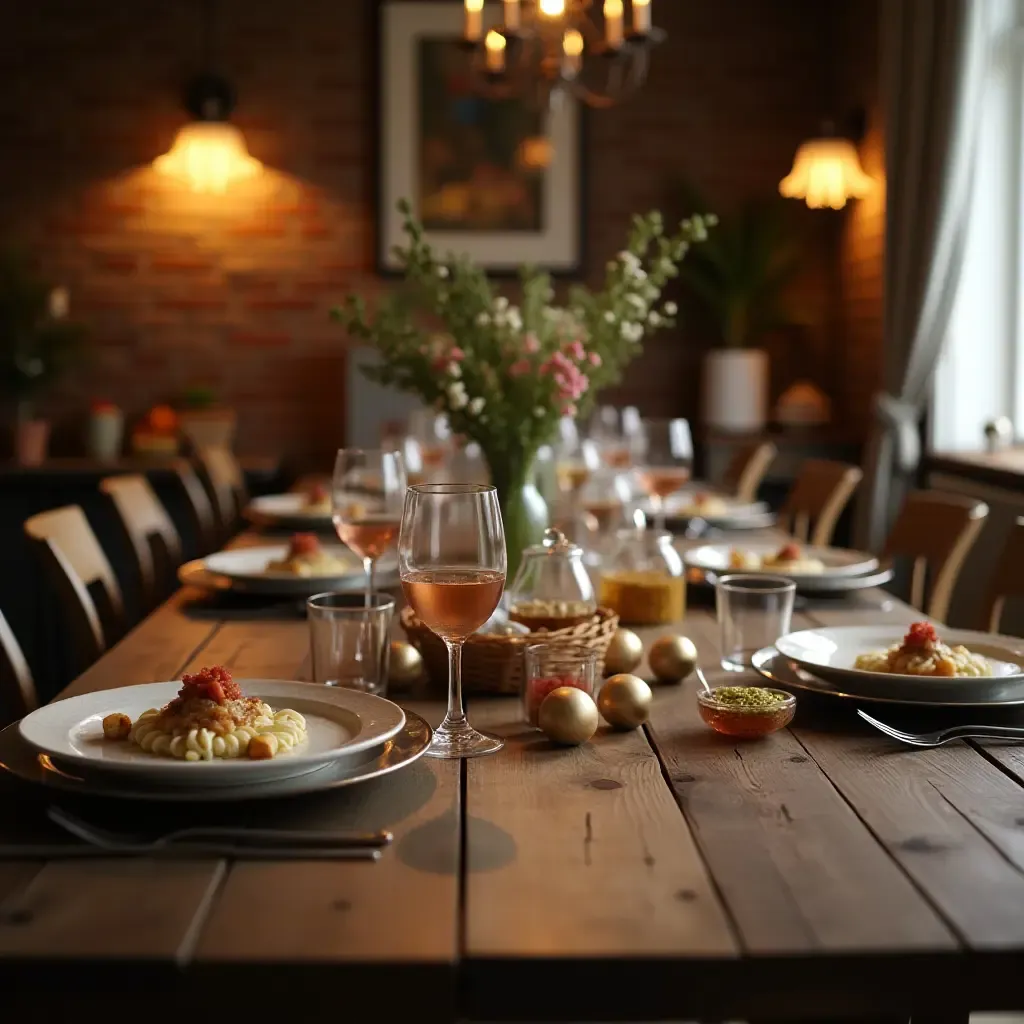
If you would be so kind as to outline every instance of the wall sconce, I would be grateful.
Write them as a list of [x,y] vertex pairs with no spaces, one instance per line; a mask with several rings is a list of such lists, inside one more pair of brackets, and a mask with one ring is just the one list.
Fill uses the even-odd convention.
[[821,135],[805,142],[798,148],[791,172],[779,183],[779,192],[783,197],[803,199],[809,208],[823,208],[842,209],[849,198],[863,198],[874,185],[874,179],[863,171],[854,141],[849,137],[836,135],[832,124],[826,124]]
[[262,169],[262,164],[249,154],[241,131],[227,121],[234,104],[234,93],[227,81],[216,74],[204,74],[192,80],[186,88],[185,106],[195,119],[180,129],[169,152],[154,160],[155,170],[185,181],[194,192],[224,194],[232,182],[252,177]]

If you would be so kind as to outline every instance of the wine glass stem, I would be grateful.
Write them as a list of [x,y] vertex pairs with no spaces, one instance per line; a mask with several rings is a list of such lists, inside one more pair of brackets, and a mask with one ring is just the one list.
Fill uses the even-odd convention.
[[654,494],[651,502],[654,513],[655,528],[658,530],[664,530],[666,521],[664,507],[664,500],[660,495]]
[[365,593],[364,606],[368,608],[371,606],[372,600],[371,596],[374,588],[374,574],[375,560],[370,557],[364,557],[363,562],[364,570],[367,577],[367,585]]
[[445,643],[448,651],[449,669],[449,681],[448,706],[445,721],[445,725],[460,725],[466,723],[466,718],[463,703],[462,692],[461,669],[463,641],[453,641],[445,639]]

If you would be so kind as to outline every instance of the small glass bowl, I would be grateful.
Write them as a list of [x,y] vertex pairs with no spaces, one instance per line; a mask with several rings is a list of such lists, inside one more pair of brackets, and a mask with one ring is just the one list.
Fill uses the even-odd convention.
[[719,701],[715,695],[718,689],[736,689],[735,686],[713,688],[710,692],[699,690],[697,696],[700,714],[705,723],[717,732],[731,737],[744,738],[761,738],[788,726],[795,714],[796,700],[794,695],[772,688],[760,687],[778,698],[780,702],[767,708],[739,706]]

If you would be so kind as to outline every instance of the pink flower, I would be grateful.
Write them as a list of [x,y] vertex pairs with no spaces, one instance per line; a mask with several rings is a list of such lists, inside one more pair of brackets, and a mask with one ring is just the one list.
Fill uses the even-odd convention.
[[572,417],[577,414],[577,408],[575,404],[569,404],[564,407],[562,411],[562,415]]
[[533,332],[529,332],[524,336],[523,347],[524,351],[529,354],[534,354],[538,352],[540,348],[540,343],[536,336]]
[[602,360],[600,355],[596,352],[592,352],[588,354],[588,359],[591,365],[596,368],[602,366]]
[[452,361],[461,361],[466,357],[464,352],[459,346],[453,346],[448,352],[448,359]]
[[580,340],[575,340],[566,346],[566,350],[572,357],[578,361],[582,361],[585,356],[585,350]]
[[520,359],[511,365],[509,369],[510,376],[515,377],[522,376],[530,372],[531,367],[530,362],[526,359]]

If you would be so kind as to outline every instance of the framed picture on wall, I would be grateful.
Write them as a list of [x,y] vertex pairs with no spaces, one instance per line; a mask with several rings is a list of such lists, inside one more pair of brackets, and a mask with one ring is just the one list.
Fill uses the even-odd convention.
[[[433,245],[444,251],[468,255],[492,273],[512,272],[526,262],[558,274],[574,274],[580,271],[583,246],[582,119],[578,103],[566,94],[546,113],[522,98],[490,99],[474,91],[469,54],[460,44],[464,10],[462,2],[410,0],[381,0],[379,34],[378,188],[377,229],[379,267],[384,273],[398,269],[391,248],[404,241],[397,203],[407,197]],[[500,18],[500,4],[490,4],[494,19]]]

